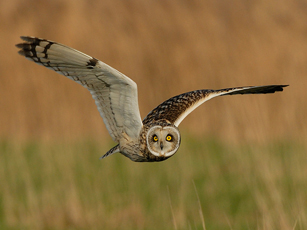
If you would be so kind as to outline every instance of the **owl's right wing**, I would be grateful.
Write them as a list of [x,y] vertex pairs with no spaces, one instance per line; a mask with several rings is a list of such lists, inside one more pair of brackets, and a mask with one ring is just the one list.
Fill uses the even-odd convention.
[[243,87],[229,88],[217,90],[198,90],[185,93],[179,95],[171,98],[167,100],[158,106],[147,115],[143,121],[144,124],[158,120],[165,119],[169,121],[178,127],[184,118],[199,106],[206,101],[218,96],[228,95],[245,94],[261,94],[274,93],[277,91],[283,91],[283,87],[285,87],[288,85],[268,85],[266,86],[251,86]]
[[96,104],[106,126],[113,140],[117,142],[126,134],[130,137],[137,138],[142,126],[142,122],[139,111],[137,91],[137,87],[136,83],[126,76],[108,65],[96,59],[81,52],[61,44],[47,40],[34,37],[20,37],[26,42],[15,45],[22,50],[18,52],[28,59],[55,71],[78,83],[89,90]]

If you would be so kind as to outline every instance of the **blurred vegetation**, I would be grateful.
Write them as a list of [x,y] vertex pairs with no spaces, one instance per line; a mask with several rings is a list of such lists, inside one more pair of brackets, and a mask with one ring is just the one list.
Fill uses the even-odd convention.
[[220,142],[209,138],[205,142],[185,135],[183,142],[178,153],[167,161],[159,163],[135,163],[118,154],[100,161],[97,159],[109,148],[90,141],[66,144],[58,143],[45,145],[37,142],[18,144],[6,141],[1,143],[0,170],[1,189],[0,194],[0,220],[2,229],[159,229],[204,229],[204,224],[207,229],[307,229],[307,197],[306,166],[307,156],[305,147],[294,143],[280,142],[263,145],[232,147],[227,146]]
[[[200,0],[114,0],[110,1],[58,0],[47,1],[31,0],[0,1],[0,40],[1,44],[0,63],[0,229],[211,229],[282,229],[307,230],[307,184],[306,180],[307,144],[307,93],[307,0],[242,0],[222,1]],[[177,154],[165,162],[148,164],[135,163],[118,154],[100,161],[99,157],[112,147],[110,138],[90,94],[80,86],[54,72],[30,62],[17,54],[15,44],[20,42],[19,35],[30,35],[57,41],[100,59],[128,76],[138,84],[140,109],[142,117],[161,102],[177,94],[197,89],[210,88],[214,89],[248,85],[291,84],[284,92],[271,95],[230,96],[213,99],[190,114],[179,127],[183,136],[182,144]]]

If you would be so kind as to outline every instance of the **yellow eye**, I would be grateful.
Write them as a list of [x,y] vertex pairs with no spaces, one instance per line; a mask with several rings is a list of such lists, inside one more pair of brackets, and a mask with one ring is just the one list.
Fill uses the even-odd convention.
[[153,141],[156,142],[158,141],[158,138],[155,134],[153,137]]
[[167,141],[171,141],[172,140],[172,136],[171,135],[167,135],[166,139]]

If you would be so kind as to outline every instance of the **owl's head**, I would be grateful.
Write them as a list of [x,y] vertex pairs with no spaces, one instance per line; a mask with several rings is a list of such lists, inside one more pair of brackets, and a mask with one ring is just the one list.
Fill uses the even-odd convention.
[[178,129],[178,128],[173,125],[163,126],[159,125],[155,125],[150,128],[147,133],[146,138],[147,146],[150,153],[157,157],[167,158],[175,154],[178,149],[180,145],[181,138],[180,137],[180,133]]

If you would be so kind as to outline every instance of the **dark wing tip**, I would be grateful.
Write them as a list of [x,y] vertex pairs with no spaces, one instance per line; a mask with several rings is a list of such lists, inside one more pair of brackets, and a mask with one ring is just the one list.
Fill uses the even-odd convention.
[[23,48],[24,47],[24,43],[19,43],[15,45],[17,48]]
[[273,93],[277,91],[283,91],[283,88],[288,86],[290,85],[273,85],[271,90],[268,91],[268,93]]
[[22,49],[18,51],[18,55],[19,54],[23,56],[26,56],[26,52]]
[[43,41],[43,39],[35,38],[37,37],[26,36],[22,36],[20,37],[24,42],[16,44],[15,46],[20,49],[18,52],[21,55],[27,57],[33,57],[35,53],[35,48],[38,44],[39,46],[40,41]]
[[31,43],[32,44],[38,45],[40,41],[44,41],[44,39],[40,39],[36,37],[26,36],[20,36],[20,38],[25,42],[17,44],[16,43],[16,47],[24,49],[26,47],[30,47]]
[[284,86],[285,87],[288,87],[290,85],[276,85],[280,87],[280,90],[275,90],[278,91],[283,91]]
[[283,91],[283,88],[288,86],[290,85],[266,85],[268,86],[264,86],[257,88],[259,87],[252,89],[251,87],[250,92],[250,93],[263,94],[267,94],[272,93],[279,92]]
[[37,38],[32,36],[20,36],[20,37],[23,41],[30,42],[34,42]]
[[220,92],[222,93],[221,96],[228,95],[247,94],[269,94],[283,91],[283,88],[288,86],[290,85],[266,85],[264,86],[251,86],[234,88],[230,88],[218,90],[216,90],[216,92]]
[[18,55],[19,54],[23,56],[27,57],[31,56],[31,50],[32,48],[30,44],[28,43],[21,43],[14,45],[21,50],[18,51]]

